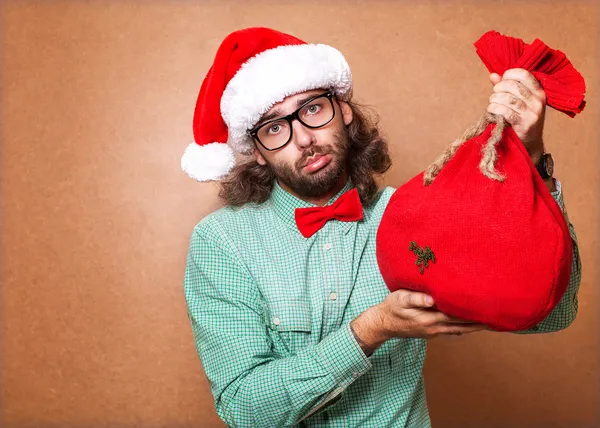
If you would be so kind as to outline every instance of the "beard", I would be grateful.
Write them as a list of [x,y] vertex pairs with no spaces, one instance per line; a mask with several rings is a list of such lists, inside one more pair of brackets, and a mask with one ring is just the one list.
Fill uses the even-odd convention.
[[[308,198],[321,196],[333,188],[338,182],[346,167],[349,147],[349,140],[347,131],[344,127],[340,133],[336,133],[334,137],[334,144],[327,146],[312,146],[304,151],[299,159],[295,162],[293,166],[285,163],[268,163],[277,179],[285,184],[299,196]],[[323,155],[331,155],[332,159],[328,165],[313,173],[305,174],[302,170],[308,159],[316,154]]]

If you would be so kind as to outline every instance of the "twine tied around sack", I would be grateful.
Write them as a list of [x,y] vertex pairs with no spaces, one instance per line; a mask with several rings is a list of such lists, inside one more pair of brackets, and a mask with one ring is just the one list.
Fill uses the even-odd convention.
[[503,131],[508,124],[503,116],[487,112],[482,116],[478,122],[466,130],[461,137],[460,137],[447,147],[445,151],[429,166],[424,175],[424,186],[430,185],[446,164],[453,156],[462,144],[471,139],[482,134],[489,124],[495,123],[496,125],[485,145],[482,148],[482,158],[480,162],[479,167],[483,175],[497,181],[502,182],[505,178],[503,175],[496,171],[495,166],[498,157],[496,147],[502,137]]

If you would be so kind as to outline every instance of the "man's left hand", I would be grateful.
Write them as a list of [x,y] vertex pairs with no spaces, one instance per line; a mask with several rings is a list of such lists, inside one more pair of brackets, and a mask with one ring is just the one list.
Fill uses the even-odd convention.
[[493,89],[494,93],[489,98],[490,103],[487,108],[487,112],[493,113],[503,116],[507,122],[511,125],[527,150],[533,163],[537,164],[544,152],[544,146],[542,137],[546,106],[546,94],[537,80],[528,70],[516,68],[507,70],[502,77],[494,72],[490,76],[490,80],[494,85]]

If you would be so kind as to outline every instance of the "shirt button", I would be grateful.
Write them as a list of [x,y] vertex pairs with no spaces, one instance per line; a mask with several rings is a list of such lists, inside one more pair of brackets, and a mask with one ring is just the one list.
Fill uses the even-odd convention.
[[335,292],[331,292],[329,296],[330,299],[334,301],[335,300],[337,299],[337,293]]
[[273,324],[275,325],[279,325],[280,323],[280,319],[278,317],[274,317],[273,320]]
[[358,378],[360,375],[360,373],[356,371],[355,370],[352,374],[353,378]]
[[330,250],[332,248],[332,244],[328,243],[324,244],[323,248],[326,250]]

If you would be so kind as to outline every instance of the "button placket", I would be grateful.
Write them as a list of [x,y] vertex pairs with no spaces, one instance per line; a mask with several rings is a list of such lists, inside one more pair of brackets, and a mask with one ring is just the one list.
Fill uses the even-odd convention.
[[326,334],[332,329],[335,316],[335,311],[332,305],[332,301],[330,298],[330,293],[331,289],[334,285],[333,280],[335,277],[335,273],[331,268],[332,263],[330,261],[334,255],[332,251],[331,236],[332,235],[335,222],[328,222],[323,229],[321,245],[321,255],[323,274],[323,289],[325,301],[324,312],[324,333]]
[[344,234],[343,223],[336,221],[332,221],[327,224],[321,236],[320,248],[322,261],[323,277],[323,287],[322,291],[324,300],[323,334],[327,334],[339,327],[339,323],[342,309],[342,295],[343,291],[341,282],[341,271],[345,271],[341,264],[347,262],[347,260],[341,260],[344,250],[341,245]]

